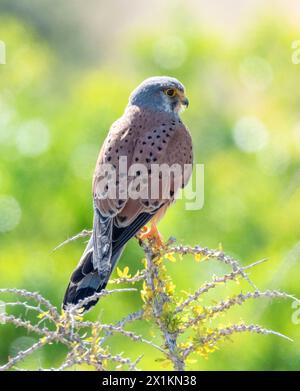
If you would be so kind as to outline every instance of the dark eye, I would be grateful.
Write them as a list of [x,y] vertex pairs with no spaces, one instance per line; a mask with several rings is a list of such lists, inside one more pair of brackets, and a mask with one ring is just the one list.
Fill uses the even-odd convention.
[[167,89],[164,91],[166,95],[171,96],[169,97],[174,97],[176,94],[176,90],[171,88],[169,89]]

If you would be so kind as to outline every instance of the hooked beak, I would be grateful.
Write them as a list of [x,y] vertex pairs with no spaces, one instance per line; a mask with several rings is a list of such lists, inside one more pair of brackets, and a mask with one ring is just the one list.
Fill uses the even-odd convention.
[[181,91],[176,95],[178,95],[180,102],[180,104],[184,107],[182,108],[187,108],[189,105],[189,101],[187,97],[185,95],[183,91],[181,93]]
[[187,108],[189,105],[189,101],[187,97],[183,96],[181,100],[181,104]]

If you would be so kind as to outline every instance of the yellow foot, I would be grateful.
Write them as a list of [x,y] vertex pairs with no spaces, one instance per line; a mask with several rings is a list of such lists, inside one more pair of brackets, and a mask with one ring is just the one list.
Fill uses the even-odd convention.
[[147,240],[152,243],[155,247],[160,248],[164,246],[164,244],[162,236],[159,232],[157,228],[156,224],[152,223],[149,229],[147,226],[145,226],[143,227],[138,235],[138,239],[143,240]]

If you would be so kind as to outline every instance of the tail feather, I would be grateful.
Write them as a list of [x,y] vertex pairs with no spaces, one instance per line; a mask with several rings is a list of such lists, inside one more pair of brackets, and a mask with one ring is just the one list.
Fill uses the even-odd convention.
[[[106,286],[108,282],[110,275],[103,275],[99,274],[98,270],[95,270],[93,266],[93,249],[89,249],[91,250],[85,251],[77,267],[74,271],[71,277],[70,282],[66,291],[63,302],[63,306],[64,310],[69,304],[76,304],[87,297],[92,295],[97,292],[101,292]],[[111,273],[122,253],[123,247],[114,254],[112,254],[111,261]],[[96,304],[99,300],[93,300],[84,305],[84,309],[87,310]],[[87,248],[88,250],[89,244],[88,243]]]
[[[93,229],[93,233],[80,260],[78,265],[72,275],[64,297],[63,304],[64,309],[71,304],[75,305],[80,301],[96,293],[101,292],[106,286],[113,270],[122,253],[127,241],[137,233],[143,225],[145,225],[154,215],[145,212],[140,214],[130,225],[120,228],[113,224],[113,218],[103,217],[98,210],[95,210]],[[82,307],[87,310],[96,304],[98,299],[90,301]]]

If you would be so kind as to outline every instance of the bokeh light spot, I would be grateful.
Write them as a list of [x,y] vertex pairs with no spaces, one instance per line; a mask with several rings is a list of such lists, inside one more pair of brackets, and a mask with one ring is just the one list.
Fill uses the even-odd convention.
[[248,57],[241,62],[240,66],[239,75],[240,73],[240,78],[246,87],[250,89],[262,91],[266,89],[272,82],[273,78],[273,71],[271,66],[265,59],[258,57]]
[[22,155],[27,156],[34,157],[40,155],[48,149],[50,141],[50,136],[49,131],[45,123],[40,120],[33,120],[23,124],[18,130],[16,136],[16,144],[17,148]]
[[98,146],[91,144],[83,144],[76,148],[73,152],[70,159],[70,165],[73,172],[76,176],[82,179],[89,180],[91,179],[93,170],[95,167],[95,163],[99,150]]
[[269,136],[268,132],[264,125],[258,118],[254,117],[242,117],[236,124],[234,128],[233,133],[234,140],[237,146],[243,151],[249,153],[253,153],[262,150],[266,146],[268,142]]
[[21,217],[21,209],[18,202],[17,203],[16,199],[10,196],[5,195],[1,195],[0,198],[0,233],[2,233],[7,232],[12,230],[19,224]]

